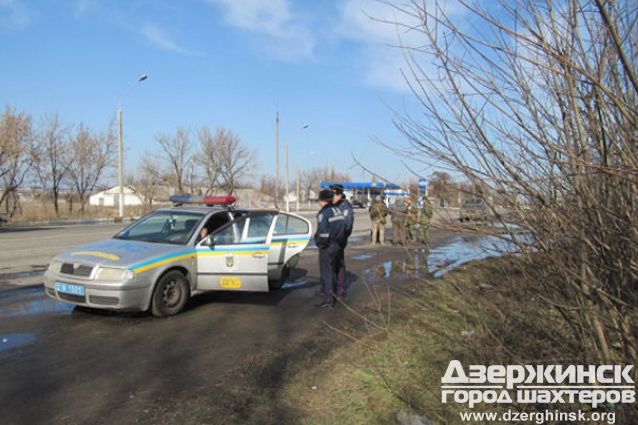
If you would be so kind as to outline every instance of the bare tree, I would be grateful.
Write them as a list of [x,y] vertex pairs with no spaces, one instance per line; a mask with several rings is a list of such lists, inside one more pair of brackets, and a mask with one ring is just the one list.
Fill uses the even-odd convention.
[[260,180],[259,191],[264,194],[270,195],[271,196],[275,193],[276,189],[276,178],[269,175],[261,175]]
[[305,196],[305,201],[308,201],[312,192],[317,196],[318,196],[320,189],[320,183],[325,180],[326,180],[329,173],[326,169],[318,168],[314,168],[305,171],[302,173],[301,184],[301,189]]
[[40,131],[37,134],[31,152],[31,157],[33,168],[33,172],[43,191],[50,193],[53,203],[55,214],[59,217],[59,199],[60,191],[63,181],[67,174],[71,158],[69,154],[68,143],[68,129],[62,125],[57,114],[43,118]]
[[197,136],[199,143],[199,154],[197,157],[197,162],[205,176],[205,183],[207,190],[207,194],[212,193],[214,189],[220,185],[220,179],[222,172],[222,150],[221,145],[223,141],[223,132],[219,128],[214,136],[208,127],[203,126],[197,131]]
[[[418,38],[418,43],[402,45],[408,65],[404,75],[420,105],[419,115],[397,117],[397,125],[410,143],[401,153],[414,158],[435,161],[459,173],[484,193],[500,193],[512,220],[502,223],[508,234],[493,234],[516,244],[521,253],[522,271],[538,281],[538,297],[552,306],[578,336],[586,359],[605,363],[638,363],[636,318],[638,313],[638,132],[638,9],[633,1],[568,0],[557,5],[552,1],[500,0],[479,6],[460,0],[462,12],[449,13],[444,4],[413,2],[393,8],[399,18],[393,23]],[[633,406],[627,414],[635,419],[638,414]],[[520,199],[525,199],[527,208],[520,208]]]
[[220,127],[216,132],[215,139],[219,142],[221,166],[221,186],[228,194],[232,194],[242,179],[252,174],[257,164],[256,157],[253,152],[243,145],[237,135],[232,132]]
[[141,158],[135,175],[130,178],[131,183],[142,198],[144,202],[144,210],[147,211],[152,206],[154,201],[156,200],[163,182],[162,174],[159,166],[152,156],[149,152],[145,152]]
[[169,171],[172,182],[179,193],[184,193],[184,188],[185,180],[188,168],[192,160],[191,155],[192,144],[189,132],[183,128],[178,128],[174,135],[161,133],[156,136],[156,140],[162,150],[162,155]]
[[301,189],[307,198],[312,191],[317,195],[319,194],[321,182],[325,181],[336,182],[347,182],[352,180],[349,174],[341,172],[337,172],[333,167],[317,167],[303,172],[301,180]]
[[449,195],[451,191],[452,187],[452,181],[451,177],[448,173],[440,171],[436,171],[430,176],[429,181],[429,195],[436,197],[441,201],[442,205],[447,205],[449,202]]
[[91,130],[81,123],[73,132],[69,141],[69,145],[71,160],[68,170],[71,183],[78,198],[80,203],[80,211],[84,213],[86,203],[90,194],[96,187],[102,177],[107,167],[112,163],[114,151],[115,135],[112,124],[107,131],[103,133],[92,133]]
[[17,193],[25,179],[28,170],[29,158],[29,151],[33,136],[32,127],[32,120],[31,116],[24,113],[18,113],[13,109],[7,106],[0,120],[0,180],[2,183],[2,187],[0,191],[0,204],[5,203],[6,207],[6,211],[13,215],[19,206],[19,199]]

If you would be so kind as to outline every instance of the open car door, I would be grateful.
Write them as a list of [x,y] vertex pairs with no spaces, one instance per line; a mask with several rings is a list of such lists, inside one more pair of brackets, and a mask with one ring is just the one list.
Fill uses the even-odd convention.
[[277,217],[273,232],[268,260],[269,278],[273,289],[279,287],[285,280],[290,269],[296,266],[298,256],[307,246],[310,240],[312,228],[309,220],[293,214],[280,212]]
[[218,230],[197,245],[197,289],[204,290],[265,291],[269,291],[268,280],[268,258],[273,230],[277,213],[270,211],[253,211],[234,220]]

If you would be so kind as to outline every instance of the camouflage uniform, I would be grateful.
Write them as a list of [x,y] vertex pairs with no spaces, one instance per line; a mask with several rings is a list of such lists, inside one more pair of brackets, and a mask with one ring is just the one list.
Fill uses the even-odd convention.
[[394,205],[390,208],[390,212],[392,216],[393,244],[401,244],[405,245],[406,241],[405,236],[405,224],[407,220],[408,208],[401,198],[400,198],[395,201]]
[[421,242],[425,245],[427,250],[429,251],[429,230],[430,224],[433,214],[432,204],[430,202],[425,196],[423,200],[423,205],[421,209],[421,213],[419,218],[420,236]]
[[384,242],[385,233],[386,217],[388,213],[388,210],[385,204],[380,200],[374,202],[370,208],[371,230],[371,243],[376,244],[378,239],[378,243],[383,244]]
[[406,237],[408,241],[417,241],[419,238],[417,226],[418,216],[418,208],[412,200],[408,198],[407,202],[408,206],[408,210],[406,224]]

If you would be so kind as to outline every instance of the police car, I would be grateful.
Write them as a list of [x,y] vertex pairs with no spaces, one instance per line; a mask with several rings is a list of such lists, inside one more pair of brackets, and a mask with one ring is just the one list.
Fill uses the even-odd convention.
[[175,315],[182,310],[191,296],[206,291],[249,291],[266,292],[280,288],[310,240],[311,226],[309,221],[297,215],[274,210],[234,209],[235,197],[203,197],[204,206],[186,205],[201,199],[190,196],[173,196],[174,207],[158,209],[127,226],[111,239],[69,249],[54,257],[44,276],[45,291],[50,297],[89,308],[151,311],[153,315],[160,317]]

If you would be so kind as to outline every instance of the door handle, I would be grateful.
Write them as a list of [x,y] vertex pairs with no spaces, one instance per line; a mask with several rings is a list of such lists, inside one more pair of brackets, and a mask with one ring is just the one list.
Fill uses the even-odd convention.
[[258,254],[256,253],[251,255],[253,256],[251,257],[256,258],[264,258],[265,256],[265,254]]
[[289,242],[288,247],[293,248],[294,248],[298,245],[295,243],[290,243]]

